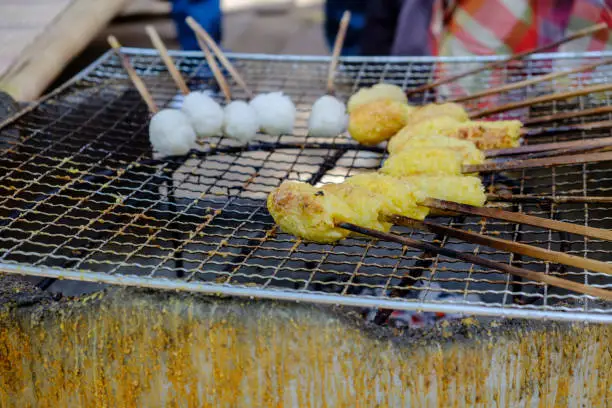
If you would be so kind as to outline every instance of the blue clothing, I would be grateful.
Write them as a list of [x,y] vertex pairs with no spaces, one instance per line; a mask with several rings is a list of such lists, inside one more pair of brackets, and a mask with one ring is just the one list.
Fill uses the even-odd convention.
[[184,50],[200,50],[195,35],[185,22],[185,18],[189,16],[193,17],[213,38],[219,44],[222,38],[222,16],[220,4],[220,0],[172,0],[172,17],[176,25],[179,42],[181,46]]
[[356,56],[361,55],[362,51],[361,46],[362,32],[366,23],[366,15],[368,0],[326,0],[325,7],[325,34],[330,50],[333,46],[342,16],[346,10],[351,11],[351,19],[341,56]]

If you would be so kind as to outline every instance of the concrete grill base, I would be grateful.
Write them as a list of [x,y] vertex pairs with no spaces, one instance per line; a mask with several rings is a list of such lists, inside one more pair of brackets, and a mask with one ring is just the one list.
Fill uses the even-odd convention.
[[191,407],[212,406],[235,407],[283,406],[298,407],[412,406],[417,407],[460,406],[605,406],[612,398],[612,358],[610,353],[612,327],[594,325],[475,320],[470,318],[454,323],[442,323],[432,329],[400,331],[363,324],[354,312],[296,304],[238,300],[128,289],[117,289],[72,300],[56,300],[14,277],[3,277],[0,298],[0,407],[98,407],[102,406]]

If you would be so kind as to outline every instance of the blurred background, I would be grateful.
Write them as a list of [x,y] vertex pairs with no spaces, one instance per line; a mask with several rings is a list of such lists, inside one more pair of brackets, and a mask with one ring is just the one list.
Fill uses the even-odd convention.
[[342,55],[398,55],[419,56],[428,55],[461,56],[519,53],[553,42],[604,21],[608,28],[558,47],[551,47],[549,51],[576,52],[612,49],[610,0],[460,0],[103,0],[0,0],[0,91],[6,91],[19,101],[31,101],[70,78],[109,49],[105,38],[112,32],[124,46],[151,47],[144,28],[148,23],[154,25],[170,49],[198,50],[197,41],[184,21],[186,16],[192,15],[226,50],[237,52],[275,54],[327,55],[343,12],[350,9],[352,14]]
[[319,55],[329,53],[324,33],[324,0],[208,0],[201,2],[194,0],[163,1],[156,0],[0,0],[0,90],[8,91],[16,100],[33,100],[70,78],[109,49],[106,36],[112,33],[126,46],[152,47],[144,29],[145,25],[153,23],[170,49],[191,48],[185,35],[178,35],[176,21],[184,20],[184,15],[191,14],[214,36],[215,21],[221,20],[223,48],[236,52]]
[[[235,52],[282,54],[321,55],[329,53],[324,34],[324,0],[221,0],[222,42],[223,48]],[[98,34],[86,48],[64,71],[52,86],[65,81],[75,74],[108,49],[107,36],[112,33],[126,46],[151,48],[151,43],[143,28],[148,24],[153,24],[169,49],[181,49],[176,23],[171,14],[172,6],[171,1],[157,0],[134,0]]]

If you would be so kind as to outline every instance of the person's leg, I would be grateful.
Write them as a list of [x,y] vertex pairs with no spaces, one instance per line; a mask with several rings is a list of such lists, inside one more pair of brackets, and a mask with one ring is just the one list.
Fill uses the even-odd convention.
[[220,4],[220,0],[172,0],[172,16],[176,25],[178,37],[181,47],[185,50],[200,50],[195,36],[190,28],[186,24],[184,19],[188,16],[193,17],[213,38],[217,43],[221,43],[222,31],[222,17]]
[[361,49],[360,45],[361,37],[361,33],[365,25],[365,14],[368,0],[326,0],[325,7],[325,35],[330,49],[333,48],[333,44],[339,27],[339,24],[343,14],[346,10],[351,11],[351,20],[346,37],[342,52],[342,55],[349,56],[361,55]]
[[401,0],[370,0],[367,5],[365,23],[362,31],[360,35],[360,42],[362,54],[367,56],[376,55],[390,55],[395,35],[401,4]]

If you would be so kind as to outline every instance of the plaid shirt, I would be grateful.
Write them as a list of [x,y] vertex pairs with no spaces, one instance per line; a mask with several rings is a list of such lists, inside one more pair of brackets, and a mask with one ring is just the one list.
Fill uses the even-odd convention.
[[[612,0],[458,0],[454,6],[454,12],[437,37],[434,32],[432,48],[442,55],[475,55],[510,54],[527,50],[550,43],[584,28],[603,21],[612,24],[609,11]],[[611,48],[612,43],[609,30],[604,30],[592,36],[569,42],[552,51],[573,52],[601,50]],[[440,26],[441,10],[437,1],[436,25]],[[438,44],[436,38],[440,39]]]

